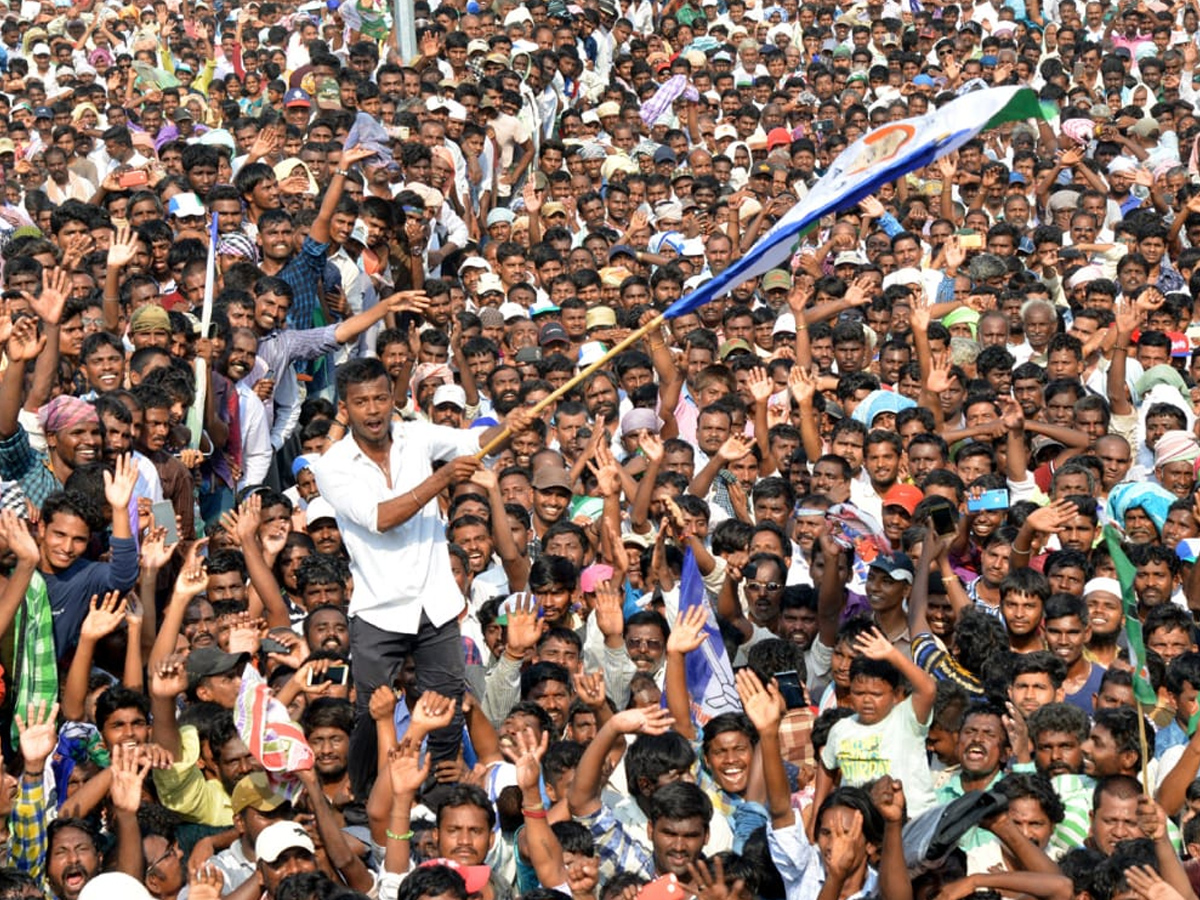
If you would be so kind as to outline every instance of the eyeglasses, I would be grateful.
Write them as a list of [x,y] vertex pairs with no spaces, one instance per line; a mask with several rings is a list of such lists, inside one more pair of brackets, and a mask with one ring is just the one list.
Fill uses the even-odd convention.
[[664,645],[661,640],[638,638],[627,638],[625,642],[628,649],[652,651],[653,652],[662,650]]
[[175,851],[174,846],[170,846],[163,854],[147,865],[145,872],[145,878],[148,879],[153,875],[161,879],[165,879],[164,874],[156,869],[158,865],[172,855]]
[[753,592],[762,592],[773,593],[782,589],[782,585],[778,583],[772,582],[746,581],[745,586],[746,593]]

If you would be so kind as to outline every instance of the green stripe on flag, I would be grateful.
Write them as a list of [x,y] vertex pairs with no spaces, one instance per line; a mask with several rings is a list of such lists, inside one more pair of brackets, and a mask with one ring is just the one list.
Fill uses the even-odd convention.
[[1153,707],[1157,702],[1157,696],[1150,682],[1142,631],[1142,625],[1138,615],[1138,606],[1134,585],[1136,569],[1124,552],[1120,535],[1110,523],[1103,528],[1104,540],[1116,570],[1121,589],[1126,625],[1126,634],[1130,659],[1133,670],[1133,685],[1135,696],[1141,704]]
[[1008,103],[996,114],[989,121],[983,130],[994,128],[1007,122],[1026,119],[1037,118],[1049,121],[1058,113],[1057,107],[1052,104],[1043,103],[1039,98],[1036,92],[1031,89],[1018,91]]

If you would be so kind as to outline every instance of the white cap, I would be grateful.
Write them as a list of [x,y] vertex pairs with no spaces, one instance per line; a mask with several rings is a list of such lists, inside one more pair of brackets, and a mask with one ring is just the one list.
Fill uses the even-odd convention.
[[168,201],[168,212],[170,216],[183,218],[204,216],[206,211],[204,206],[196,194],[188,192],[175,195]]
[[307,503],[306,510],[306,521],[310,524],[321,519],[330,518],[336,519],[336,513],[330,502],[319,495]]
[[604,357],[607,351],[604,345],[597,341],[590,341],[583,344],[580,348],[578,358],[578,366],[585,367]]
[[497,292],[506,293],[501,279],[493,273],[489,272],[485,272],[478,281],[476,290],[478,295],[490,292]]
[[481,269],[487,272],[491,271],[490,265],[482,257],[476,256],[470,256],[465,259],[460,266],[459,271],[460,274],[469,269]]
[[1098,592],[1103,592],[1111,594],[1119,598],[1122,598],[1122,590],[1119,582],[1117,579],[1105,577],[1094,577],[1085,584],[1083,591],[1083,596]]
[[796,324],[794,314],[789,312],[779,314],[772,328],[772,336],[783,334],[796,334]]
[[923,276],[920,269],[913,267],[906,267],[895,270],[886,276],[883,281],[883,288],[885,289],[893,285],[901,285],[903,286],[923,284]]
[[444,105],[447,111],[448,119],[456,121],[461,121],[465,122],[467,118],[467,111],[466,107],[454,100],[445,100]]
[[255,854],[257,859],[274,864],[286,851],[293,849],[302,849],[315,856],[314,844],[302,826],[292,821],[280,821],[270,825],[259,834],[255,844]]
[[362,218],[357,218],[353,227],[349,238],[364,246],[368,244],[368,232],[366,223]]
[[704,244],[700,238],[695,237],[693,238],[688,238],[683,241],[682,256],[703,256],[705,252]]
[[49,46],[45,43],[38,43],[33,46],[31,53],[32,56],[43,55],[50,55],[51,51]]
[[465,391],[461,386],[454,384],[442,384],[436,388],[431,404],[435,407],[445,404],[451,404],[465,411],[466,403],[466,396]]
[[506,322],[512,319],[522,318],[527,319],[529,318],[528,310],[524,307],[517,303],[509,301],[501,304],[499,310]]
[[114,897],[121,897],[125,900],[151,900],[151,895],[143,884],[130,875],[119,872],[107,872],[96,875],[85,884],[79,895],[79,900],[109,900]]
[[736,127],[731,124],[726,123],[717,126],[714,132],[714,140],[719,140],[726,137],[734,139],[737,139],[738,135]]

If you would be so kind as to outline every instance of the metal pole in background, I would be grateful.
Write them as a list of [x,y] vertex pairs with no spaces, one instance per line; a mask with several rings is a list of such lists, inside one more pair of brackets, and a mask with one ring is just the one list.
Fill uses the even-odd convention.
[[402,58],[406,64],[411,64],[417,55],[417,50],[415,32],[415,15],[413,7],[413,0],[394,0],[393,27],[397,34],[399,51]]

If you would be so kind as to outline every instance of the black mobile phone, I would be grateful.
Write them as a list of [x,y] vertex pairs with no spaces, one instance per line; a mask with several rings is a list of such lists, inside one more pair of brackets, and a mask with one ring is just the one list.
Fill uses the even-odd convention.
[[930,509],[930,517],[936,534],[940,536],[947,536],[956,533],[957,529],[953,508],[948,504],[940,504]]
[[323,675],[314,675],[310,669],[308,681],[310,686],[321,684],[327,682],[339,685],[345,685],[349,683],[349,668],[343,665],[341,666],[330,666]]
[[268,653],[288,654],[290,650],[288,646],[278,641],[271,638],[263,638],[260,643],[261,652]]
[[797,672],[793,670],[777,672],[775,678],[781,694],[789,710],[806,707],[805,694]]

